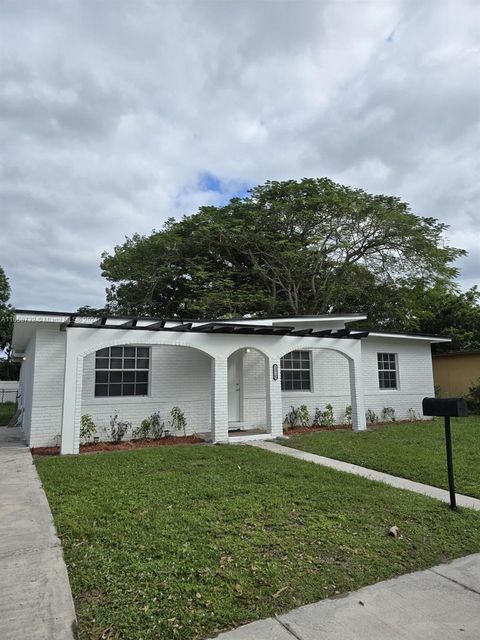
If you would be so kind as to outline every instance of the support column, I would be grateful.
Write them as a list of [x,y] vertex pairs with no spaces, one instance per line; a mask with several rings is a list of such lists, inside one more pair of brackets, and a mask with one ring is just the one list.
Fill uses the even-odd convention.
[[77,454],[79,451],[80,439],[80,429],[81,405],[83,381],[83,358],[77,356],[69,342],[68,328],[67,328],[63,402],[62,422],[61,441],[61,446],[60,450],[61,454]]
[[228,366],[226,357],[221,356],[212,359],[211,366],[211,430],[213,442],[228,442]]
[[[281,437],[283,434],[283,414],[281,390],[280,358],[274,357],[265,357],[265,364],[266,390],[266,406],[267,428],[268,433],[275,437]],[[277,380],[273,379],[274,365],[276,368]]]
[[352,416],[352,427],[354,431],[361,431],[366,430],[365,406],[363,382],[363,375],[361,351],[361,344],[358,340],[358,347],[354,356],[349,359],[349,372],[351,396]]

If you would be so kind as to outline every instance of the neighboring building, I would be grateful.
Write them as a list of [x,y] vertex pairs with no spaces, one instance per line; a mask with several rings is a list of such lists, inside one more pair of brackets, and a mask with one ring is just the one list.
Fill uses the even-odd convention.
[[179,406],[187,418],[187,433],[206,433],[213,442],[227,442],[240,434],[242,438],[271,438],[281,436],[283,419],[292,406],[307,405],[311,413],[329,403],[333,405],[336,423],[344,423],[346,406],[351,406],[353,430],[366,429],[365,412],[370,409],[379,415],[384,407],[393,407],[398,420],[421,414],[421,398],[433,395],[431,344],[449,340],[441,337],[348,330],[345,323],[366,319],[363,315],[351,314],[300,317],[199,321],[183,321],[152,318],[86,317],[56,312],[16,311],[12,345],[16,356],[23,358],[20,383],[23,430],[31,447],[48,446],[61,439],[61,453],[74,453],[79,451],[81,415],[89,414],[98,426],[106,428],[113,413],[137,427],[144,418],[159,410],[165,422],[173,406]]
[[443,396],[466,396],[469,391],[469,387],[480,380],[480,350],[466,352],[462,351],[433,354],[433,364],[434,382],[438,392]]

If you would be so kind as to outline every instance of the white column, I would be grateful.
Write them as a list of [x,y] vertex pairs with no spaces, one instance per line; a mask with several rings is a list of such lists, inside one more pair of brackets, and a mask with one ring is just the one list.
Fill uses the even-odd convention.
[[[276,357],[265,357],[265,364],[266,388],[266,406],[267,428],[268,433],[275,437],[281,437],[283,434],[283,414],[281,390],[280,358]],[[276,380],[273,379],[274,373],[274,367],[276,367]]]
[[211,368],[211,429],[213,442],[228,442],[228,370],[227,357],[220,356],[212,359]]
[[361,350],[361,344],[358,340],[358,347],[355,354],[349,360],[349,372],[351,396],[352,416],[352,426],[354,431],[361,431],[366,429],[365,404],[364,398],[363,377]]
[[83,380],[83,358],[78,357],[69,342],[69,333],[67,328],[64,383],[62,425],[61,438],[61,454],[75,454],[79,452],[80,438],[80,424],[81,404]]

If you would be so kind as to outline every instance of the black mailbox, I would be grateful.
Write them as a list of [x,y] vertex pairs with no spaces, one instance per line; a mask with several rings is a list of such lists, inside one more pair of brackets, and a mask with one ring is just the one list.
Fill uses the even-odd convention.
[[452,398],[424,398],[422,404],[423,414],[426,416],[438,416],[461,417],[468,417],[468,409],[466,401],[463,398],[457,397]]
[[468,417],[468,410],[466,401],[460,397],[454,397],[452,398],[424,398],[422,402],[423,415],[428,416],[443,416],[445,427],[445,439],[447,459],[447,464],[448,480],[450,496],[450,508],[456,510],[456,499],[454,483],[454,477],[450,417]]

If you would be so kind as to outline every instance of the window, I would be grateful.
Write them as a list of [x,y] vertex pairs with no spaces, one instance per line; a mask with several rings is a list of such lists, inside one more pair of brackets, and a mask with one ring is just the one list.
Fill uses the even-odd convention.
[[397,359],[395,353],[377,353],[379,384],[380,389],[397,389]]
[[96,352],[95,369],[95,397],[120,396],[148,396],[148,386],[150,351],[148,347],[116,346],[102,349]]
[[281,387],[282,391],[311,391],[311,360],[309,351],[292,351],[281,358]]

